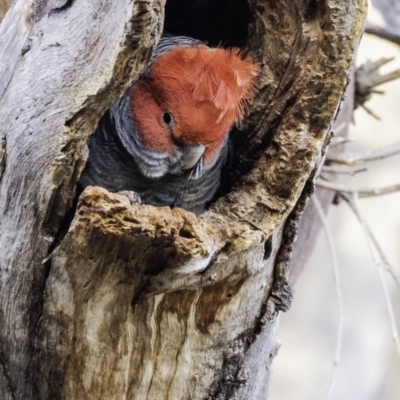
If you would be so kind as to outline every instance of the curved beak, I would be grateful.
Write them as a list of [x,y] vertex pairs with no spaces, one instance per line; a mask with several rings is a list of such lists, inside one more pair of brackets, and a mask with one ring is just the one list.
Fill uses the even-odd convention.
[[181,159],[183,164],[182,167],[184,169],[190,169],[194,167],[200,159],[202,156],[205,150],[205,146],[200,144],[185,144],[183,147],[183,155]]

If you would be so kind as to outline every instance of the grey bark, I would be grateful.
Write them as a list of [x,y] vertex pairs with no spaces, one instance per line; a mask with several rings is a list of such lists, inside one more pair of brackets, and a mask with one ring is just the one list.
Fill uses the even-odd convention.
[[0,368],[0,396],[5,399],[266,399],[272,360],[279,346],[276,331],[280,310],[287,310],[291,295],[287,282],[288,266],[302,209],[312,191],[313,183],[345,85],[354,52],[363,29],[366,9],[365,0],[326,0],[322,2],[250,0],[254,20],[249,26],[247,45],[259,60],[262,68],[260,93],[248,108],[247,132],[237,160],[237,183],[230,193],[217,201],[210,210],[198,217],[184,210],[132,205],[126,197],[90,187],[82,194],[70,225],[70,212],[75,186],[86,160],[86,141],[103,112],[144,68],[163,26],[163,0],[105,2],[100,0],[44,1],[17,0],[0,25]]

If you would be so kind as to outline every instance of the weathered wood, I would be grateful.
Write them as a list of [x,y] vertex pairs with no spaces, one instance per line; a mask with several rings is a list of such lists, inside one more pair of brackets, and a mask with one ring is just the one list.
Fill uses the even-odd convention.
[[[244,325],[259,319],[272,266],[273,254],[264,261],[264,247],[261,242],[255,251],[236,255],[201,274],[175,272],[196,260],[205,258],[215,245],[210,231],[191,214],[179,209],[130,206],[129,200],[123,196],[109,194],[105,190],[92,188],[84,191],[77,217],[62,244],[54,253],[49,277],[46,286],[45,310],[41,321],[43,342],[41,352],[50,354],[50,363],[38,364],[44,376],[65,377],[67,399],[83,393],[89,399],[106,398],[156,399],[163,395],[172,399],[185,398],[203,398],[210,394],[210,383],[214,383],[215,391],[222,390],[217,370],[233,368],[229,363],[243,357],[243,351],[249,344],[251,334],[243,332]],[[42,386],[43,393],[40,398],[58,398],[60,379],[52,379],[48,389]],[[239,312],[243,296],[251,287],[253,307],[245,313]],[[79,254],[70,250],[80,248]],[[278,233],[272,240],[279,241]]]
[[[6,399],[162,399],[265,399],[268,387],[271,361],[278,349],[276,332],[279,310],[287,308],[290,296],[287,284],[287,266],[302,209],[312,189],[312,181],[345,85],[355,48],[363,28],[366,8],[365,0],[282,1],[250,0],[254,20],[249,27],[248,46],[262,64],[261,91],[250,107],[246,123],[248,131],[237,158],[236,187],[199,217],[179,209],[131,205],[126,197],[90,187],[82,195],[69,230],[64,237],[70,217],[67,212],[72,202],[75,185],[85,161],[85,141],[101,114],[143,68],[159,35],[163,16],[163,4],[154,0],[113,2],[86,0],[32,3],[18,0],[0,26],[0,60],[9,59],[8,65],[0,64],[0,139],[5,143],[4,170],[0,183],[0,325],[0,393]],[[22,28],[13,31],[16,20]]]
[[[317,239],[322,227],[322,222],[316,210],[313,202],[309,202],[306,207],[299,226],[298,239],[294,245],[293,256],[290,268],[290,277],[289,281],[292,286],[303,270],[317,243]],[[355,79],[354,68],[352,68],[349,77],[349,83],[344,94],[340,110],[337,117],[332,126],[332,136],[347,138],[349,127],[353,117],[355,89]],[[326,214],[332,205],[335,193],[332,191],[321,188],[317,188],[315,193]],[[329,149],[329,156],[334,156],[342,153],[344,149],[344,145],[340,145]],[[335,179],[336,175],[330,173],[330,178]]]
[[0,77],[0,139],[6,142],[5,165],[0,184],[0,270],[1,274],[0,293],[0,358],[3,368],[3,378],[8,381],[9,395],[2,398],[27,399],[35,398],[31,391],[32,367],[31,362],[38,323],[41,313],[46,277],[49,272],[48,256],[73,197],[75,185],[85,162],[87,137],[106,108],[143,69],[160,34],[163,20],[163,1],[127,1],[110,2],[87,0],[55,2],[17,0],[0,24]]

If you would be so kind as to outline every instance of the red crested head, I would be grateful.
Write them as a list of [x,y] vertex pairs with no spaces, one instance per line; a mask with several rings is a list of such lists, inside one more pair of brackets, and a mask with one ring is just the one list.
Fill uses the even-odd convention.
[[207,164],[218,150],[225,136],[233,124],[238,123],[243,118],[245,101],[251,98],[256,92],[259,68],[250,57],[242,57],[239,49],[208,48],[204,46],[190,47],[182,47],[178,46],[158,57],[145,78],[132,88],[131,101],[136,129],[142,137],[144,143],[150,150],[171,152],[176,143],[202,144],[206,147],[203,163]]

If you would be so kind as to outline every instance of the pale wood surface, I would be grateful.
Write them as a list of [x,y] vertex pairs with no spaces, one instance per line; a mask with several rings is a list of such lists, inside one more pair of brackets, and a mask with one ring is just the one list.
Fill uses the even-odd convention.
[[261,91],[250,107],[246,124],[251,133],[246,137],[237,165],[237,186],[200,217],[178,209],[131,205],[126,197],[97,188],[87,188],[81,199],[69,230],[67,210],[71,206],[75,185],[86,159],[86,140],[103,111],[144,68],[151,50],[159,36],[163,18],[163,3],[155,0],[110,2],[91,0],[29,2],[18,0],[0,25],[0,138],[4,152],[0,180],[0,394],[6,399],[231,399],[266,399],[271,362],[279,346],[276,333],[279,311],[288,307],[290,296],[287,284],[287,270],[297,226],[336,111],[344,89],[353,54],[363,28],[366,8],[365,0],[328,0],[321,2],[251,0],[254,21],[249,28],[248,44],[262,65]]

